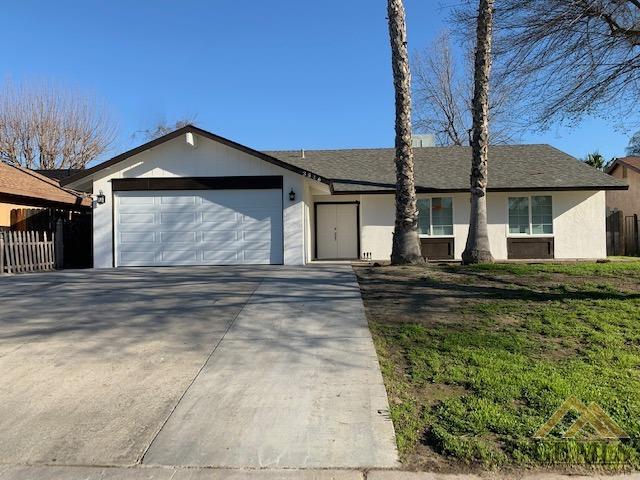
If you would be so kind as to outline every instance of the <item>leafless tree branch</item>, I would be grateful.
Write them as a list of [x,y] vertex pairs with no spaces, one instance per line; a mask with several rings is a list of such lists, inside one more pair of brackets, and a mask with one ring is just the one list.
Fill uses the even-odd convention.
[[[543,127],[555,121],[576,121],[586,115],[613,116],[637,119],[637,103],[640,98],[640,0],[503,0],[496,3],[495,55],[496,77],[518,88],[527,100],[530,120]],[[462,8],[454,14],[460,26],[466,30],[472,19],[471,10]]]
[[19,165],[29,168],[51,169],[58,168],[81,168],[107,150],[115,136],[115,125],[104,109],[89,98],[73,91],[44,83],[14,85],[7,82],[0,91],[0,160],[10,164]]
[[172,123],[162,119],[157,121],[152,127],[135,132],[132,136],[132,138],[137,138],[140,134],[147,141],[156,139],[183,127],[195,123],[196,117],[195,115],[188,115]]
[[[473,92],[473,53],[467,48],[463,58],[457,58],[451,46],[450,33],[444,32],[426,49],[414,56],[414,79],[413,83],[415,112],[414,123],[417,130],[434,134],[438,145],[469,145],[472,120],[471,107]],[[516,92],[508,83],[492,82],[489,110],[491,125],[490,139],[492,144],[510,143],[516,140],[523,127],[520,123],[520,108]]]

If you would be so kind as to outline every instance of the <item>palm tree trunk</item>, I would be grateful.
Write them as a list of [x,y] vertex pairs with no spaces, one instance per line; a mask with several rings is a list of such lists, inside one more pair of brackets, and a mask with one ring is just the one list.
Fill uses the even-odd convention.
[[470,180],[471,188],[471,207],[469,231],[465,250],[462,255],[463,264],[478,263],[488,263],[493,261],[488,237],[486,196],[488,179],[488,157],[489,135],[488,115],[489,105],[489,80],[491,65],[491,54],[493,11],[494,0],[480,0],[477,24],[477,41],[474,66],[474,93],[472,107],[473,120],[472,135],[472,164]]
[[407,47],[407,40],[404,5],[402,0],[388,0],[388,20],[391,45],[393,75],[395,91],[395,138],[396,194],[395,198],[396,208],[396,214],[391,257],[391,263],[395,265],[425,263],[421,253],[418,231],[418,214],[415,188],[411,122],[411,79]]

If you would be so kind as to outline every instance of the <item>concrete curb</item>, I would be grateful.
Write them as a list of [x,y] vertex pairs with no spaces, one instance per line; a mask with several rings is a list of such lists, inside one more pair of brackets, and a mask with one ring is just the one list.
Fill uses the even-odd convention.
[[20,466],[0,465],[0,480],[178,480],[485,480],[489,479],[550,480],[640,480],[640,473],[613,475],[594,474],[593,476],[547,473],[535,473],[520,475],[516,473],[507,474],[488,472],[482,475],[470,474],[443,474],[428,472],[412,472],[393,470],[372,470],[368,471],[352,470],[322,470],[288,469],[284,470],[272,469],[225,469],[201,468],[155,467],[134,467],[46,466]]
[[369,471],[365,480],[489,480],[487,479],[496,480],[500,479],[507,480],[515,479],[522,480],[630,480],[640,480],[640,474],[610,475],[595,474],[591,476],[587,475],[581,475],[550,473],[542,473],[520,474],[516,472],[513,473],[487,472],[481,475],[473,474],[441,474],[429,472],[384,471]]

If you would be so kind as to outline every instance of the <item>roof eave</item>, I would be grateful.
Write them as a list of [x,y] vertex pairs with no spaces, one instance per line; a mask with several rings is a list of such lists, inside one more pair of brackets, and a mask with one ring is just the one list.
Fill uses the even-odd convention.
[[13,203],[19,205],[47,208],[53,207],[57,208],[70,209],[78,208],[83,209],[91,209],[91,199],[78,197],[74,202],[56,199],[13,193],[0,192],[0,202],[7,203]]
[[[629,190],[629,185],[612,185],[608,186],[567,186],[545,187],[506,187],[488,188],[487,192],[534,192],[539,191],[543,192],[562,191],[596,191],[619,190]],[[344,190],[336,190],[332,188],[333,195],[351,195],[374,194],[394,194],[396,190],[392,189]],[[451,188],[441,189],[420,187],[416,187],[416,193],[465,193],[469,192],[469,188]]]

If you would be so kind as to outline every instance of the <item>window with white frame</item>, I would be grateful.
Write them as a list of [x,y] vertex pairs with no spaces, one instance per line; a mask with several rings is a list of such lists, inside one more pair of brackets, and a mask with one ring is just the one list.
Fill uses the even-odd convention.
[[553,234],[552,196],[523,196],[521,197],[509,197],[508,201],[509,215],[509,234],[523,234],[544,235]]
[[453,203],[451,197],[434,197],[427,199],[418,199],[418,206],[419,213],[418,224],[419,234],[425,236],[448,236],[453,235]]

